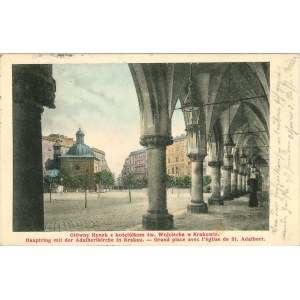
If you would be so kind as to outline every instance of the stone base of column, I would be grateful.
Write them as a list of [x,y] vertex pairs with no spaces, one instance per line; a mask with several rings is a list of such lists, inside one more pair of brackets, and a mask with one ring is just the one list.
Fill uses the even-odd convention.
[[224,205],[224,202],[222,198],[221,197],[219,198],[211,198],[213,197],[209,198],[208,203],[210,205]]
[[187,207],[188,212],[193,213],[199,213],[197,214],[204,213],[208,213],[208,207],[206,203],[204,202],[191,202],[191,204],[188,204]]
[[173,215],[172,215],[168,213],[154,213],[148,212],[147,214],[143,215],[142,220],[142,224],[144,229],[151,230],[169,230],[174,228],[173,221]]

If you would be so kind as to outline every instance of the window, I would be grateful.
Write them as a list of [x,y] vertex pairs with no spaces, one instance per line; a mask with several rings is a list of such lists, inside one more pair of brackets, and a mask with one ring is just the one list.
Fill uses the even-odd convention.
[[75,165],[75,169],[76,171],[80,171],[80,166],[79,165]]

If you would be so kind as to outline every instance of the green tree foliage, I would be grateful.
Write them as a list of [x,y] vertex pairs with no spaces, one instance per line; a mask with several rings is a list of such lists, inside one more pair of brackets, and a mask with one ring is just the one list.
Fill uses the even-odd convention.
[[44,176],[43,180],[44,184],[44,191],[47,192],[52,192],[53,190],[56,186],[55,181],[55,177],[47,176],[48,175]]
[[108,188],[112,186],[113,186],[115,181],[114,176],[110,171],[106,170],[102,170],[102,171],[96,173],[95,176],[95,183],[98,184],[103,187],[107,189]]
[[167,188],[171,188],[175,186],[175,178],[174,176],[166,175],[166,184]]
[[148,187],[148,177],[145,176],[139,183],[141,185],[138,185],[142,188]]
[[191,176],[185,175],[187,176],[183,176],[182,178],[182,182],[183,188],[190,188],[191,186]]
[[[182,188],[191,188],[191,176],[185,175],[187,176],[174,176],[166,175],[166,180],[167,188],[173,188],[171,187]],[[210,184],[211,182],[211,176],[207,175],[203,177],[203,185],[205,186]]]
[[203,185],[205,186],[210,184],[211,182],[211,176],[207,175],[203,176]]
[[58,176],[55,177],[55,182],[58,184],[60,184],[67,188],[74,187],[74,181],[76,179],[72,176],[71,175],[67,170],[63,169],[62,169],[58,175]]
[[128,172],[128,173],[123,175],[122,177],[122,181],[124,188],[130,188],[130,189],[136,186],[136,180],[133,173],[132,172]]

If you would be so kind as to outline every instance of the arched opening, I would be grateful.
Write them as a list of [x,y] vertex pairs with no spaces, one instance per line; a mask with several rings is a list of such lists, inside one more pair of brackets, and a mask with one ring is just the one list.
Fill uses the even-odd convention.
[[[178,99],[182,99],[180,105],[184,112],[186,129],[188,134],[188,151],[192,167],[192,191],[190,212],[199,213],[208,212],[203,193],[203,161],[209,151],[215,161],[210,161],[212,167],[223,159],[222,169],[224,188],[231,189],[231,172],[237,170],[242,183],[236,184],[241,188],[240,195],[246,192],[246,161],[242,160],[245,152],[256,164],[266,165],[268,152],[260,149],[261,145],[267,147],[268,143],[269,106],[267,102],[253,102],[260,98],[268,99],[266,81],[262,73],[265,68],[258,63],[250,64],[245,63],[177,64],[155,64],[139,63],[129,65],[130,74],[127,65],[125,66],[127,77],[134,81],[135,91],[131,93],[135,101],[136,112],[139,103],[139,126],[134,127],[141,143],[146,148],[149,189],[147,197],[140,208],[147,211],[143,218],[144,229],[173,229],[173,217],[167,210],[166,184],[166,148],[173,143],[172,136],[172,118],[179,105]],[[53,107],[53,97],[52,93],[55,88],[52,77],[52,66],[39,66],[21,67],[14,74],[14,93],[15,115],[18,120],[15,125],[23,128],[22,135],[14,130],[14,140],[21,149],[25,147],[29,155],[31,150],[17,140],[23,141],[24,132],[31,132],[36,140],[41,140],[39,120],[42,106]],[[107,130],[100,140],[99,145],[107,140],[117,154],[120,150],[120,142],[125,149],[128,141],[128,130],[126,126],[134,119],[130,115],[120,130],[115,128],[115,123],[123,117],[125,109],[131,112],[125,99],[126,93],[121,94],[122,107],[113,109],[114,96],[99,89],[99,85],[88,76],[88,72],[82,72],[73,78],[79,87],[85,79],[92,83],[85,92],[89,100],[80,93],[75,93],[70,102],[77,98],[78,110],[71,111],[69,123],[74,124],[83,118],[91,123],[95,123],[98,117],[107,117],[104,123],[98,125],[104,128],[108,123],[114,131],[114,138],[119,137],[115,145]],[[27,204],[34,198],[39,204],[41,200],[40,182],[37,189],[22,202],[33,219],[35,214],[41,216],[43,205],[31,212],[32,206]],[[43,230],[43,218],[37,218],[39,225],[31,227],[28,220],[22,230],[33,228]],[[107,107],[99,107],[98,96],[110,103]],[[34,113],[18,103],[23,101],[26,99],[28,106],[36,109]],[[20,157],[28,158],[16,150],[14,154],[15,159],[20,162]],[[27,173],[16,163],[18,176]],[[40,146],[31,151],[35,158],[39,156]],[[39,183],[42,169],[37,168],[35,177]],[[61,141],[56,141],[55,150],[61,151]],[[228,148],[228,135],[232,135],[233,141]],[[82,169],[78,164],[73,167],[77,173]],[[140,223],[141,212],[135,210],[139,213],[135,220]],[[69,83],[69,88],[74,89],[74,81]],[[106,79],[105,85],[110,86],[111,80]],[[62,122],[58,126],[64,128],[68,125]],[[113,208],[120,210],[122,215],[122,206]],[[25,83],[26,88],[17,88]],[[138,138],[134,142],[138,148]],[[236,149],[227,149],[232,147],[233,142]],[[249,129],[258,131],[252,134]],[[23,214],[20,209],[16,215]],[[19,195],[13,198],[19,201]],[[103,231],[111,229],[102,227]],[[26,85],[32,85],[32,90]],[[68,87],[65,92],[68,96]],[[115,88],[120,90],[120,85]],[[34,193],[39,195],[35,198]]]

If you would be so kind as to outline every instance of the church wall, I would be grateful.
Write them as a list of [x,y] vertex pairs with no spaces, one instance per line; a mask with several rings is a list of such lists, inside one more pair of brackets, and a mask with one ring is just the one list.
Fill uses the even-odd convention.
[[72,177],[73,176],[79,177],[80,176],[86,177],[87,175],[88,184],[88,188],[91,192],[95,190],[94,178],[94,174],[99,171],[98,161],[94,159],[84,158],[79,158],[73,157],[75,158],[65,158],[61,160],[61,169],[63,169],[70,173]]

